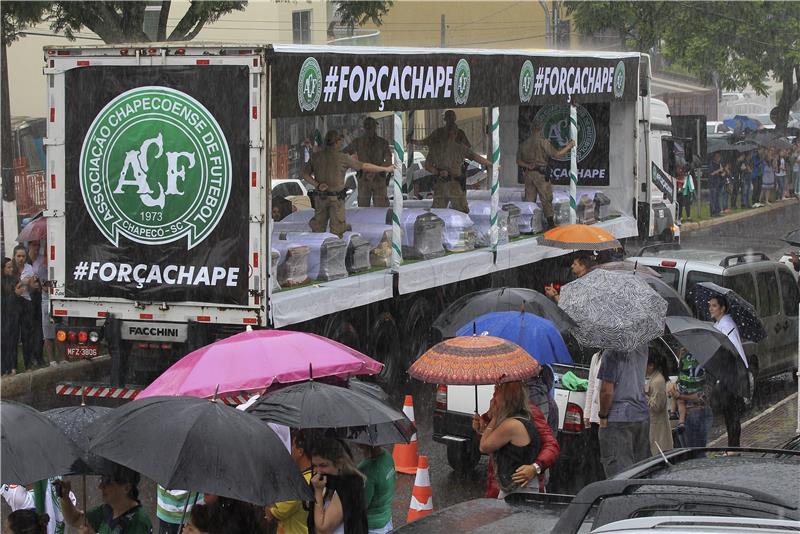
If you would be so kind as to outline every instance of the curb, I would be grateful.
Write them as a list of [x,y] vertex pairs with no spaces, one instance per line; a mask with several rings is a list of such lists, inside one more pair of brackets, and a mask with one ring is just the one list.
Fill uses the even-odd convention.
[[[769,415],[777,409],[790,402],[795,402],[799,393],[795,392],[764,411],[754,416],[741,424],[742,432],[746,428],[760,419]],[[727,434],[723,433],[722,435],[711,442],[706,446],[711,447],[715,447],[722,446],[722,444],[727,438]],[[793,433],[787,437],[787,440],[795,435]]]
[[83,360],[63,363],[13,375],[4,377],[0,383],[3,400],[12,400],[30,405],[40,409],[46,409],[57,405],[58,399],[62,398],[55,394],[55,386],[61,382],[88,382],[101,380],[109,374],[111,365],[111,356],[103,355],[89,360]]
[[705,220],[697,222],[689,222],[683,223],[680,227],[681,235],[719,225],[742,220],[772,211],[779,210],[797,204],[800,200],[792,198],[781,201],[772,203],[768,206],[765,206],[725,216]]

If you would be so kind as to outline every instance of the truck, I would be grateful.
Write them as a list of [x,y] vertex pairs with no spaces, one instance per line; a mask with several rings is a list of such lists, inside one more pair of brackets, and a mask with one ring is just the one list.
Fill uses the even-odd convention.
[[[650,162],[642,166],[638,123],[649,120],[642,102],[649,99],[649,57],[638,53],[546,51],[514,51],[212,43],[135,44],[46,47],[44,73],[48,90],[47,131],[47,255],[57,341],[74,355],[92,357],[105,345],[111,357],[111,380],[101,388],[108,396],[121,392],[127,399],[185,353],[246,328],[287,328],[318,333],[361,350],[385,364],[379,380],[398,389],[407,378],[406,368],[432,344],[431,322],[453,299],[477,289],[500,285],[541,287],[555,276],[567,251],[540,246],[534,234],[515,236],[502,243],[421,260],[404,257],[414,227],[401,228],[403,187],[400,163],[411,150],[402,150],[415,114],[489,107],[497,130],[488,127],[497,160],[493,177],[503,189],[519,191],[516,152],[526,118],[538,116],[547,123],[551,143],[566,143],[565,104],[576,104],[580,123],[578,191],[589,199],[603,193],[607,215],[594,221],[621,239],[638,238],[645,211],[649,228],[670,228],[669,239],[677,238],[678,229],[652,221],[674,217],[674,204],[648,205],[656,197],[640,198],[636,189],[648,186]],[[333,129],[351,114],[391,117],[396,128],[381,133],[395,142],[396,185],[386,220],[394,251],[392,265],[334,279],[312,280],[297,287],[278,288],[270,191],[275,167],[271,161],[277,145],[292,144],[290,152],[303,152],[295,145],[318,130]],[[561,194],[566,194],[565,160],[555,164],[552,179]],[[648,157],[659,166],[653,150]]]

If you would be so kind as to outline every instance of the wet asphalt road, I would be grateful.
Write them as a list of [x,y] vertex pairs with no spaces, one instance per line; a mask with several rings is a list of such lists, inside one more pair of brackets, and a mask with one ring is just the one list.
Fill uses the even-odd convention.
[[[486,471],[486,457],[482,459],[477,468],[467,475],[457,475],[447,464],[445,447],[432,441],[432,412],[434,400],[434,386],[413,382],[395,386],[389,393],[395,406],[401,407],[404,394],[413,394],[419,441],[418,446],[420,454],[425,454],[429,457],[434,509],[440,509],[456,503],[483,496]],[[777,259],[790,248],[778,238],[796,227],[800,218],[800,204],[794,203],[783,209],[757,215],[746,219],[693,232],[684,236],[683,246],[689,248],[706,248],[736,252],[750,250],[764,252],[773,259]],[[771,380],[760,387],[753,408],[743,415],[742,420],[747,420],[796,391],[790,376],[786,375]],[[397,491],[393,509],[393,519],[396,527],[405,523],[414,477],[406,475],[398,475]],[[155,515],[155,485],[149,481],[143,481],[140,487],[143,506]],[[92,505],[100,503],[97,477],[87,477],[88,501]],[[725,433],[724,425],[720,417],[716,417],[711,440]],[[74,491],[78,494],[79,502],[83,500],[80,494],[81,481],[79,477],[72,477]],[[64,406],[76,402],[74,398],[65,398]],[[2,502],[3,518],[8,512],[8,507]],[[38,409],[52,408],[43,406]]]

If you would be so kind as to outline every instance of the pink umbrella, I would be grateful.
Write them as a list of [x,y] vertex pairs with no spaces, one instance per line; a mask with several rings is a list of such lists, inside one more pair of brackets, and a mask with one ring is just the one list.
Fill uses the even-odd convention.
[[173,365],[136,397],[141,398],[162,395],[179,395],[201,397],[211,397],[218,387],[218,394],[261,391],[276,382],[283,383],[297,382],[314,378],[329,376],[346,377],[361,374],[378,374],[384,365],[342,344],[315,334],[280,330],[257,330],[241,333],[219,341],[188,354]]
[[39,241],[46,238],[47,234],[47,217],[38,217],[29,222],[22,230],[16,239],[17,242],[22,243],[33,241]]

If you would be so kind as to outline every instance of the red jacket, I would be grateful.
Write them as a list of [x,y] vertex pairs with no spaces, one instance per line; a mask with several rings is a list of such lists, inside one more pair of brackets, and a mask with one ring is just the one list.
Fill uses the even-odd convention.
[[[541,443],[540,449],[535,461],[542,469],[542,473],[539,477],[539,486],[540,492],[544,492],[544,471],[557,462],[560,452],[560,447],[550,428],[544,415],[538,407],[530,401],[529,406],[532,415],[531,419],[539,434]],[[488,498],[497,498],[499,493],[499,487],[496,482],[494,472],[493,463],[490,457],[487,469],[487,483],[485,496]]]

